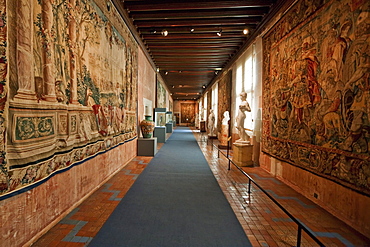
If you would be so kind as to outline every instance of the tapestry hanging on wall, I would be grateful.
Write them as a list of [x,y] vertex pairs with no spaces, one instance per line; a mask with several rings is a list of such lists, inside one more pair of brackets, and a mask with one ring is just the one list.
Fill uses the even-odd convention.
[[157,88],[156,86],[157,94],[157,108],[166,108],[166,90],[165,88],[160,81],[157,81]]
[[181,123],[190,124],[188,125],[193,125],[195,122],[195,116],[196,116],[195,112],[195,108],[196,104],[194,103],[181,103]]
[[[218,115],[217,125],[217,129],[220,130],[221,128],[222,120],[224,116],[225,111],[229,112],[230,115],[231,111],[231,94],[232,74],[232,70],[230,70],[224,75],[218,83],[218,112],[217,117]],[[229,122],[229,124],[233,124],[231,123]]]
[[264,46],[263,120],[263,151],[279,159],[366,194],[370,195],[370,83],[369,79],[370,49],[370,2],[362,0],[354,1],[350,0],[334,1],[298,1],[263,38]]
[[107,7],[106,1],[98,0],[65,1],[61,0],[20,0],[2,4],[0,13],[5,15],[5,9],[11,13],[0,23],[0,32],[6,32],[6,25],[12,26],[11,35],[3,41],[9,46],[9,55],[3,60],[8,62],[9,72],[9,82],[2,78],[2,88],[7,84],[8,90],[3,98],[10,99],[7,117],[6,142],[1,140],[2,154],[0,168],[0,196],[28,187],[74,165],[136,138],[137,122],[136,116],[137,94],[137,44],[116,9],[111,6]]

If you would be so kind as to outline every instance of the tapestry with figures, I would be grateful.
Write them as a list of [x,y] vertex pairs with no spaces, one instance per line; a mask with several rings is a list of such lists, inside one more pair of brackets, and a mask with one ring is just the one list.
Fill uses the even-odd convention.
[[[217,128],[220,132],[221,130],[221,126],[225,111],[229,112],[230,115],[231,111],[231,92],[232,70],[230,70],[222,77],[218,83],[218,112],[217,116],[218,116],[217,124]],[[231,124],[232,125],[233,124],[229,122],[229,124]]]
[[26,0],[10,1],[0,0],[0,8],[1,56],[0,62],[4,69],[1,81],[1,100],[9,102],[9,108],[2,109],[1,124],[2,136],[7,138],[1,140],[0,195],[5,195],[28,187],[74,165],[136,138],[137,120],[136,112],[137,98],[137,44],[119,14],[110,1],[92,0],[67,1],[63,0]]
[[263,38],[264,46],[263,118],[263,151],[277,158],[370,196],[370,76],[370,2],[365,0],[315,0],[313,1],[298,1]]

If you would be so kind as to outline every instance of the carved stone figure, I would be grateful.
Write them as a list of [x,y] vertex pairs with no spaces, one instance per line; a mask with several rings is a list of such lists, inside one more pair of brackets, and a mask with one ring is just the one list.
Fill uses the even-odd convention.
[[215,127],[215,117],[214,112],[211,108],[210,113],[210,114],[208,118],[208,128],[209,136],[214,136],[215,134],[214,135]]
[[230,119],[229,112],[227,111],[225,111],[223,115],[222,123],[221,127],[220,136],[219,142],[220,140],[219,148],[226,148],[228,147],[228,143],[229,127],[228,122]]
[[251,110],[249,105],[247,101],[246,102],[247,97],[247,93],[246,92],[242,92],[241,94],[240,92],[241,103],[239,106],[238,114],[236,118],[236,127],[238,131],[240,139],[239,139],[235,142],[249,143],[250,141],[249,142],[250,137],[249,136],[246,132],[245,127],[244,129],[244,124],[246,116],[245,111],[250,112]]
[[228,121],[230,120],[229,112],[227,111],[225,111],[223,115],[222,124],[223,125],[228,125]]

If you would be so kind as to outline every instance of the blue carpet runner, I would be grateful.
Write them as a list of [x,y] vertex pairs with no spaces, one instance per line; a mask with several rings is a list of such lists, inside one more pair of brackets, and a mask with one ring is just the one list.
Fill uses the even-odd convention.
[[184,127],[178,127],[141,174],[89,245],[98,247],[105,246],[168,246],[172,247],[189,246],[223,246],[227,247],[238,246],[252,246],[249,241],[217,182],[205,159],[191,130]]

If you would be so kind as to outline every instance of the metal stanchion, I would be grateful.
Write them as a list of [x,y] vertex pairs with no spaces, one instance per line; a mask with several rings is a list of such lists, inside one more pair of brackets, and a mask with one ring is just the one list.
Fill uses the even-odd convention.
[[229,157],[229,150],[230,146],[229,143],[230,145],[231,136],[230,136],[227,141],[227,152],[228,166],[228,170],[232,169],[231,168],[231,165]]

